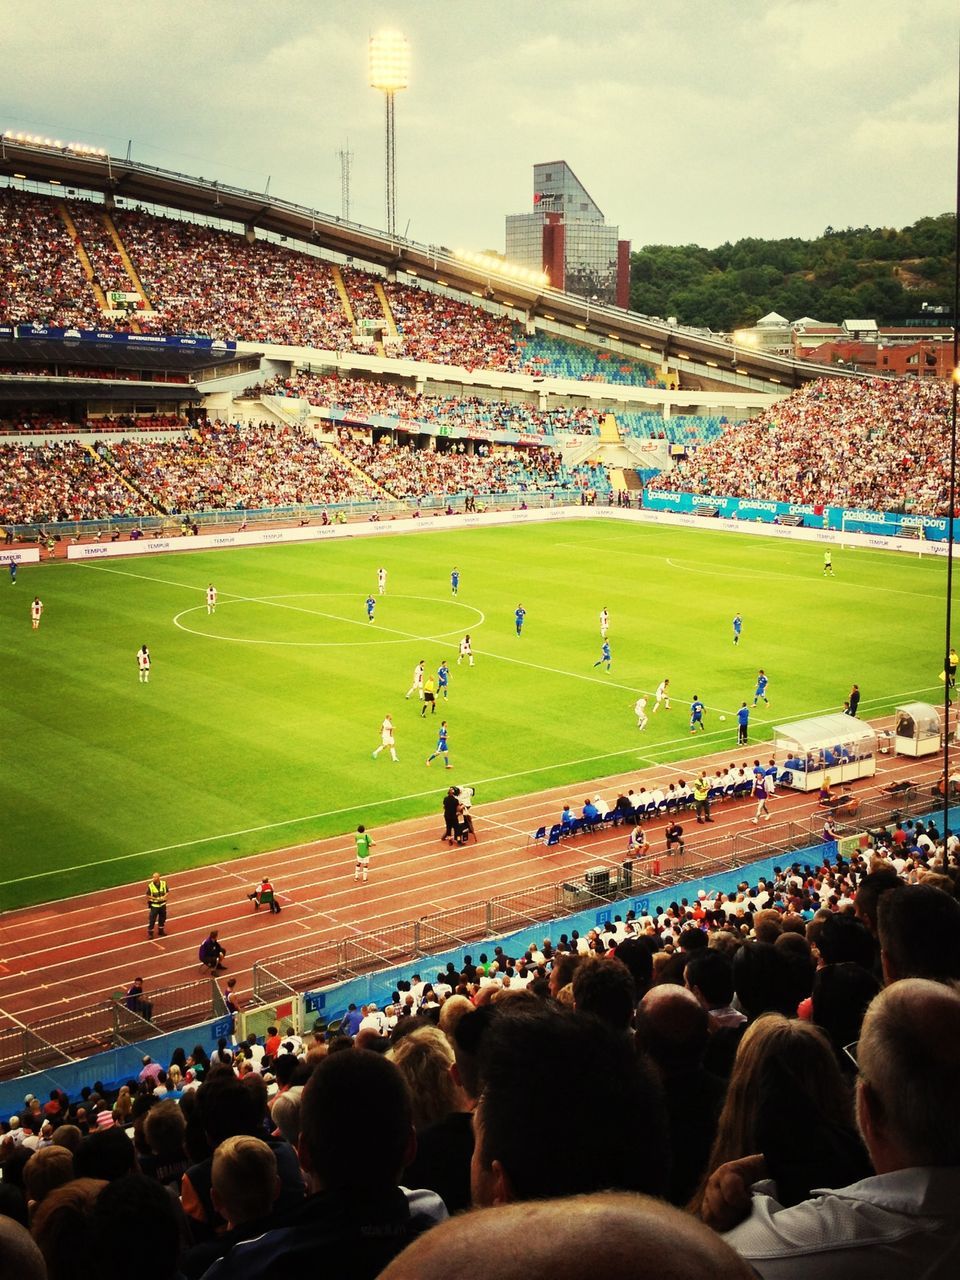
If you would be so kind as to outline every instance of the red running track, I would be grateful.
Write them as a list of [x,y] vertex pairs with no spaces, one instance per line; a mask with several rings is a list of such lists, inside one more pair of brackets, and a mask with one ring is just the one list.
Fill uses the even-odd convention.
[[[544,791],[472,809],[479,842],[454,848],[441,841],[441,789],[437,794],[438,818],[409,820],[376,830],[369,882],[355,883],[353,841],[350,835],[208,866],[166,877],[170,886],[167,936],[146,939],[145,881],[11,912],[0,918],[0,1027],[41,1021],[104,1000],[140,975],[149,990],[191,981],[204,974],[196,958],[200,942],[214,926],[228,951],[226,976],[237,975],[242,995],[250,992],[252,963],[328,939],[355,935],[493,896],[568,879],[596,862],[619,863],[626,857],[627,832],[621,827],[564,841],[553,848],[528,844],[528,836],[541,824],[555,822],[566,799],[579,811],[583,796],[599,793],[612,800],[620,789],[692,777],[700,764],[712,771],[744,756],[743,750],[727,750],[705,757]],[[862,801],[891,782],[908,779],[929,786],[940,776],[940,756],[923,761],[880,755],[877,775],[849,787]],[[748,800],[714,806],[714,823],[700,832],[691,816],[684,820],[688,856],[696,856],[697,842],[750,829],[754,805]],[[806,820],[817,811],[816,800],[798,793],[781,791],[770,803],[774,824]],[[269,872],[278,891],[283,913],[254,912],[246,897],[264,872]],[[662,849],[663,819],[646,827],[654,849]],[[752,744],[748,755],[768,758],[771,744]]]

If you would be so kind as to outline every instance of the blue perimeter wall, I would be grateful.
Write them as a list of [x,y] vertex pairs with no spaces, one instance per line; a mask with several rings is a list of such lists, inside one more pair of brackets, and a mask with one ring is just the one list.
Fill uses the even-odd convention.
[[946,517],[923,516],[827,506],[816,508],[811,504],[789,503],[697,494],[647,487],[643,493],[643,508],[647,510],[691,514],[704,507],[716,508],[720,517],[772,523],[777,517],[800,516],[805,528],[820,528],[841,531],[846,516],[846,531],[891,536],[902,528],[913,529],[922,526],[925,538],[932,541],[943,541],[948,537]]
[[546,937],[556,940],[560,932],[570,933],[574,928],[583,934],[633,910],[639,916],[684,897],[691,901],[701,888],[713,893],[730,893],[743,879],[753,884],[772,875],[774,866],[790,865],[794,861],[814,863],[827,855],[836,856],[836,844],[814,845],[797,854],[776,856],[727,870],[703,880],[686,881],[655,893],[622,899],[613,904],[605,905],[474,944],[431,955],[389,970],[372,973],[320,990],[306,993],[305,1004],[308,1030],[310,1014],[332,1021],[343,1015],[351,1002],[359,1006],[372,1000],[382,1009],[401,980],[409,980],[417,972],[426,981],[432,981],[450,960],[458,965],[465,953],[476,959],[480,952],[491,952],[493,944],[501,945],[507,953],[524,951],[531,942],[539,943]]

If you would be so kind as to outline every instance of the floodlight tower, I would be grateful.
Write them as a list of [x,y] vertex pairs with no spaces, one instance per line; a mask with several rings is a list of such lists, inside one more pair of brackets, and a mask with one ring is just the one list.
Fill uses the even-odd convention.
[[392,237],[396,230],[395,94],[409,86],[410,46],[406,37],[396,31],[384,31],[371,36],[369,42],[369,82],[371,87],[385,93],[385,178],[386,200],[386,230]]

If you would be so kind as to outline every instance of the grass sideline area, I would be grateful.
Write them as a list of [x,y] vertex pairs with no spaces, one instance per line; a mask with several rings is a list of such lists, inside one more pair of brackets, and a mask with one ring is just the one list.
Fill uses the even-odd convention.
[[[751,741],[761,740],[775,723],[840,709],[854,680],[862,689],[861,716],[884,715],[903,697],[939,701],[945,564],[937,559],[862,550],[834,550],[834,578],[823,577],[823,548],[708,531],[574,521],[332,542],[23,567],[15,585],[0,582],[0,725],[5,761],[0,818],[0,910],[43,901],[324,837],[355,830],[435,812],[449,782],[477,785],[477,803],[569,783],[571,802],[582,803],[580,781],[726,747],[738,758],[735,709],[752,700],[757,670],[766,669],[771,705],[752,712]],[[432,674],[444,657],[451,669],[449,700],[423,721],[417,700],[403,700],[420,657]],[[673,703],[638,733],[632,706],[667,676]],[[452,770],[424,767],[442,717],[448,719]],[[385,713],[393,715],[399,763],[371,757]],[[609,608],[612,671],[600,667],[599,610]],[[706,733],[689,734],[688,709],[694,693],[706,703]],[[139,684],[135,654],[146,642],[154,662],[149,684]],[[457,644],[469,631],[477,665],[456,665]],[[45,604],[40,630],[31,631],[29,604],[36,594]],[[216,614],[208,617],[204,591],[212,581],[220,592]],[[386,596],[377,593],[377,568],[389,570]],[[742,642],[734,647],[732,618],[743,616]],[[375,622],[367,623],[366,595],[377,597]],[[523,634],[515,634],[514,610],[526,608]],[[452,567],[461,570],[459,595],[450,593]]]

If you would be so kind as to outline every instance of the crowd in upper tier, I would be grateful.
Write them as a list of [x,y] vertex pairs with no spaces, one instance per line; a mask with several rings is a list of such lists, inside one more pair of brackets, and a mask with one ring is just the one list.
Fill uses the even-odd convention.
[[457,449],[441,452],[393,446],[385,437],[377,445],[343,435],[336,447],[395,499],[416,499],[439,494],[447,496],[471,492],[486,494],[520,493],[572,486],[575,482],[558,454],[546,448],[522,449],[509,446],[492,450],[482,444],[474,455]]
[[311,404],[340,409],[356,417],[367,418],[374,414],[396,417],[404,421],[470,427],[480,430],[505,429],[530,434],[550,435],[559,432],[597,434],[604,413],[589,406],[564,406],[543,410],[529,403],[513,403],[480,397],[425,395],[404,384],[385,380],[311,374],[301,370],[287,376],[279,375],[262,385],[251,389],[249,395],[273,395],[307,399]]
[[719,438],[702,446],[670,476],[671,487],[715,495],[893,511],[906,509],[922,514],[942,514],[946,509],[949,487],[949,415],[951,392],[948,383],[891,380],[855,381],[822,379],[803,388],[754,419],[727,428]]
[[[462,300],[348,266],[340,268],[301,249],[205,225],[157,216],[140,210],[117,208],[109,215],[137,279],[130,275],[99,205],[75,200],[64,207],[80,243],[75,243],[57,201],[6,187],[0,194],[0,323],[130,329],[151,333],[186,334],[332,350],[370,349],[382,341],[388,354],[423,362],[645,385],[656,378],[650,365],[541,335],[529,339],[513,320]],[[129,318],[105,314],[98,304],[94,282],[105,292],[144,293],[148,305],[137,304]],[[80,256],[82,246],[94,279],[88,281]],[[361,322],[376,321],[380,328],[372,334]]]
[[[720,893],[709,885],[647,911],[628,911],[581,937],[575,929],[485,947],[421,969],[305,1037],[281,1020],[256,1033],[177,1048],[160,1062],[145,1055],[130,1079],[93,1081],[72,1098],[58,1087],[28,1093],[0,1122],[0,1264],[19,1280],[272,1280],[278,1273],[327,1274],[332,1260],[355,1280],[450,1280],[475,1273],[499,1280],[580,1276],[584,1256],[602,1274],[625,1275],[637,1257],[658,1258],[657,1270],[680,1280],[847,1280],[851,1276],[953,1278],[960,1235],[955,1214],[960,1178],[960,913],[956,838],[916,820],[895,824],[846,859],[831,844],[809,863],[798,862]],[[123,999],[130,1017],[151,1018],[151,987],[137,976]]]

